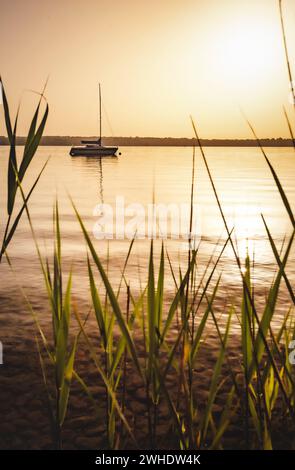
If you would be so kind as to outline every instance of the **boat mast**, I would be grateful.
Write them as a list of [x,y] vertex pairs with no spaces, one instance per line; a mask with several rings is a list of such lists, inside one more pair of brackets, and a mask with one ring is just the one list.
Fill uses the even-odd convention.
[[101,145],[102,128],[101,111],[101,86],[99,82],[99,144]]

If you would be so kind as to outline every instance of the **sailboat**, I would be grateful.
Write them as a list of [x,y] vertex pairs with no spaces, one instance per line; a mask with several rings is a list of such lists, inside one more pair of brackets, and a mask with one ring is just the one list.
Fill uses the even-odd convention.
[[96,140],[82,140],[80,146],[73,146],[70,151],[70,156],[85,156],[89,157],[94,156],[92,157],[101,156],[113,156],[117,153],[118,147],[105,146],[102,145],[102,124],[101,101],[101,87],[99,83],[99,138]]

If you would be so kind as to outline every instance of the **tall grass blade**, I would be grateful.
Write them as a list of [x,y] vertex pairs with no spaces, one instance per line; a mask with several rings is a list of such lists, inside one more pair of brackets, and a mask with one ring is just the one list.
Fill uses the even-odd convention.
[[72,204],[83,233],[85,239],[94,261],[97,267],[102,279],[104,284],[112,306],[113,310],[122,333],[125,338],[129,352],[139,373],[143,377],[142,371],[139,363],[136,349],[128,327],[123,316],[117,300],[117,298],[112,288],[108,278],[92,243],[84,225],[80,216],[76,208],[72,202]]
[[27,146],[24,151],[23,157],[20,165],[19,172],[19,178],[21,182],[36,152],[41,140],[47,120],[49,112],[49,107],[47,103],[42,119],[36,132]]
[[288,214],[293,227],[294,229],[295,227],[295,221],[292,209],[289,202],[286,194],[274,169],[270,161],[265,152],[260,140],[256,134],[256,133],[253,127],[247,118],[245,117],[247,123],[254,137],[257,142],[270,170],[277,187],[284,205]]
[[223,340],[223,344],[220,351],[219,356],[214,368],[213,375],[209,391],[209,395],[207,403],[204,414],[203,422],[202,427],[202,442],[204,442],[206,438],[207,434],[208,426],[212,411],[212,407],[214,403],[217,391],[218,385],[218,381],[220,377],[222,365],[224,360],[225,350],[227,343],[230,328],[230,324],[233,311],[231,308],[228,315],[228,319],[226,329]]

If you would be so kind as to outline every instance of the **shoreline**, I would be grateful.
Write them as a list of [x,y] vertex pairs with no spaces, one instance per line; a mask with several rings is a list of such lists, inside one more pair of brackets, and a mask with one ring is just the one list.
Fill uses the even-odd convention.
[[[196,139],[182,138],[169,138],[139,137],[102,137],[104,145],[114,145],[124,147],[191,147],[193,146],[198,147],[198,143]],[[240,147],[251,148],[255,147],[259,148],[259,143],[253,139],[201,139],[201,143],[203,147]],[[67,146],[78,145],[83,140],[90,140],[96,138],[93,136],[44,136],[39,145],[42,146]],[[293,148],[295,143],[290,139],[280,139],[268,138],[266,139],[260,139],[260,144],[264,147],[285,148]],[[4,147],[9,146],[8,138],[0,135],[0,147]],[[26,137],[18,137],[16,141],[16,145],[21,146],[25,144]]]

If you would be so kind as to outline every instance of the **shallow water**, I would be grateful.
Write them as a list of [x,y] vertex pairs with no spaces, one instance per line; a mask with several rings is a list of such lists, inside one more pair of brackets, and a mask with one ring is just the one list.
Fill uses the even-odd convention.
[[[69,269],[72,262],[74,269],[74,290],[76,298],[86,307],[89,297],[85,259],[85,244],[69,199],[70,194],[89,230],[94,244],[108,268],[113,282],[118,284],[130,241],[125,239],[96,240],[92,232],[99,215],[93,215],[94,208],[100,203],[109,204],[115,211],[116,197],[124,198],[125,206],[138,203],[145,212],[144,222],[147,229],[147,211],[154,198],[156,204],[173,204],[179,209],[183,203],[189,207],[190,202],[193,152],[191,148],[143,147],[121,147],[122,155],[117,158],[98,159],[68,156],[68,147],[40,147],[24,181],[24,188],[27,192],[45,161],[50,157],[47,167],[30,201],[30,214],[42,253],[50,256],[52,252],[52,216],[54,200],[58,198],[63,240],[62,246],[65,268]],[[204,149],[230,229],[234,227],[240,258],[245,258],[247,251],[255,261],[255,281],[258,287],[267,289],[272,280],[276,265],[261,217],[263,213],[279,250],[291,232],[291,225],[269,170],[259,148],[211,148]],[[23,303],[17,282],[22,285],[34,305],[44,309],[44,287],[35,248],[27,218],[23,216],[16,234],[8,250],[15,272],[11,272],[5,261],[0,267],[1,273],[0,295],[2,313],[14,315]],[[196,149],[195,183],[194,193],[196,233],[195,244],[199,244],[198,269],[201,275],[212,253],[218,254],[225,238],[225,231],[201,156]],[[278,174],[293,208],[295,204],[295,154],[292,148],[268,148],[267,153]],[[140,282],[145,283],[149,240],[145,238],[135,242],[126,277],[133,289],[138,289]],[[221,293],[233,296],[240,282],[231,249],[227,248],[219,265],[218,273],[223,272],[222,277]],[[187,244],[185,238],[169,239],[178,233],[168,225],[167,247],[174,267],[185,264]],[[0,191],[1,214],[6,205],[6,171],[8,148],[0,147],[1,184]],[[123,227],[122,214],[118,209],[115,227],[120,234],[133,214],[127,216]],[[290,279],[294,282],[294,251],[292,251],[287,269]],[[168,292],[173,290],[173,279],[169,275],[165,286]],[[156,222],[161,225],[166,218],[160,217]],[[155,248],[158,257],[160,244]],[[184,231],[188,232],[188,219]],[[109,260],[107,264],[107,252],[109,248]],[[23,149],[18,148],[19,157]],[[288,299],[283,296],[283,303]]]

